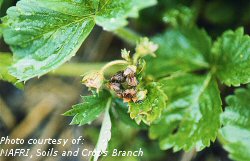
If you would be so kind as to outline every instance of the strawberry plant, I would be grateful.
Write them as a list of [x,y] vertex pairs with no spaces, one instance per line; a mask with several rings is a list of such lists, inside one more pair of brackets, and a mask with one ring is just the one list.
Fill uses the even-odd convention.
[[[142,1],[138,0],[21,0],[7,10],[7,15],[3,17],[0,31],[5,41],[10,47],[13,54],[1,53],[0,58],[0,79],[12,83],[21,89],[22,83],[32,78],[41,76],[57,69],[72,58],[96,25],[102,27],[105,31],[111,32],[130,44],[132,48],[118,51],[121,55],[121,59],[111,61],[99,68],[83,73],[82,84],[88,88],[90,94],[82,97],[82,102],[73,106],[70,110],[64,113],[65,116],[72,116],[71,125],[82,125],[89,124],[103,114],[103,121],[98,142],[95,149],[98,153],[92,159],[96,160],[108,149],[108,143],[112,137],[112,128],[116,125],[114,120],[119,120],[132,127],[143,131],[147,129],[149,138],[158,141],[161,149],[166,150],[171,149],[175,152],[182,150],[187,151],[200,151],[212,145],[217,139],[233,160],[240,161],[250,161],[250,86],[246,84],[250,83],[250,37],[244,33],[244,27],[236,26],[232,29],[226,29],[218,36],[208,32],[198,23],[203,1],[196,1],[191,4],[172,2],[165,2],[153,0]],[[142,36],[131,29],[125,27],[128,23],[128,18],[138,18],[140,10],[147,8],[149,13],[159,2],[164,9],[161,21],[167,24],[163,31],[147,37]],[[211,13],[222,4],[215,2],[209,2],[204,12],[206,19],[214,23],[230,24],[231,20],[225,13],[235,12],[227,4],[221,11],[222,16]],[[250,20],[249,16],[245,15],[244,21]],[[224,92],[228,89],[235,92]]]

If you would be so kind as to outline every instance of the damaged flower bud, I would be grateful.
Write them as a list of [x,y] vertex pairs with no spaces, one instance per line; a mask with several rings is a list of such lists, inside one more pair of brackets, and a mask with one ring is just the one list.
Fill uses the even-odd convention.
[[83,84],[85,84],[87,87],[92,88],[96,88],[98,90],[100,89],[103,83],[104,79],[104,77],[102,73],[98,72],[92,72],[88,73],[84,76],[82,80]]
[[135,76],[136,70],[137,69],[136,66],[132,65],[129,66],[125,69],[123,74],[126,78],[126,81],[129,86],[134,87],[138,85],[138,82]]
[[137,70],[136,66],[132,65],[129,66],[124,70],[123,75],[125,76],[129,76],[127,75],[131,76],[134,76],[136,72],[136,68]]
[[112,83],[112,81],[109,85],[109,88],[114,91],[118,93],[119,92],[123,91],[122,90],[121,87],[122,89],[121,84],[117,83]]
[[[140,91],[138,92],[136,88],[138,86],[139,82],[137,81],[136,74],[136,70],[137,70],[136,66],[132,65],[129,65],[124,71],[120,71],[115,74],[115,75],[111,77],[108,86],[108,88],[114,91],[118,97],[123,99],[124,102],[132,102],[130,101],[137,102],[143,100],[146,96],[147,91]],[[139,96],[139,100],[138,98]]]
[[134,102],[138,101],[137,100],[136,95],[137,91],[134,89],[126,89],[123,93],[123,101],[126,102],[130,102],[132,100]]
[[120,71],[118,72],[113,76],[111,78],[111,82],[114,82],[121,83],[125,81],[125,76],[124,78],[123,73],[124,72]]
[[126,79],[126,83],[127,82],[129,86],[134,87],[138,85],[138,81],[137,81],[136,77],[132,76],[133,77],[128,76]]

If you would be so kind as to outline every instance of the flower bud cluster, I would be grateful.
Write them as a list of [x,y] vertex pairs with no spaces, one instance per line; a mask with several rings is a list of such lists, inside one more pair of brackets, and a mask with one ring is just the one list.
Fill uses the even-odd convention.
[[[136,77],[136,66],[130,65],[124,71],[120,71],[118,72],[113,76],[111,78],[109,82],[108,87],[116,93],[118,97],[123,99],[124,102],[129,102],[134,101],[132,102],[137,102],[143,99],[144,99],[141,95],[141,91],[138,91],[136,87],[137,87],[139,83]],[[138,99],[138,94],[140,94],[140,99]]]

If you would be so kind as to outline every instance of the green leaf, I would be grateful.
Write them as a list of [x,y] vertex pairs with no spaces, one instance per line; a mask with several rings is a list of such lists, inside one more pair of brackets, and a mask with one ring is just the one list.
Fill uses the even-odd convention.
[[249,85],[247,90],[242,88],[236,90],[234,95],[232,95],[227,97],[226,101],[228,105],[225,110],[221,116],[221,118],[223,126],[220,131],[220,140],[227,151],[229,151],[230,155],[231,158],[237,161],[249,161],[250,159],[250,104],[250,87]]
[[101,26],[106,30],[112,31],[117,29],[128,24],[126,18],[129,17],[135,18],[138,17],[138,11],[142,9],[151,6],[155,5],[157,2],[156,0],[147,0],[147,2],[139,0],[99,0],[99,11],[97,14],[95,19],[97,24]]
[[[3,31],[2,27],[2,23],[0,23],[0,38],[2,38],[2,29]],[[4,0],[0,0],[0,12],[2,12],[2,10],[1,10]]]
[[153,5],[157,1],[151,0],[147,3],[135,0],[126,0],[122,1],[114,0],[113,1],[107,0],[74,0],[70,1],[60,0],[22,0],[17,3],[16,7],[9,8],[7,12],[7,16],[3,19],[5,28],[4,31],[4,40],[10,45],[14,55],[14,62],[13,66],[10,70],[11,74],[18,78],[21,81],[25,81],[36,76],[40,76],[50,71],[55,69],[70,59],[74,55],[93,28],[96,23],[108,30],[113,30],[126,24],[126,18],[136,16],[139,9]]
[[244,35],[244,31],[243,28],[238,28],[235,32],[230,30],[225,32],[222,36],[218,38],[218,39],[213,45],[212,49],[212,53],[210,57],[210,62],[214,64],[214,67],[217,72],[217,75],[220,80],[224,83],[229,86],[233,85],[234,86],[239,86],[240,84],[244,84],[250,82],[250,55],[249,57],[250,49],[250,38],[248,35]]
[[188,27],[193,26],[195,21],[194,11],[188,7],[184,6],[180,6],[169,10],[165,13],[163,18],[164,22],[168,23],[175,27],[181,26]]
[[108,147],[108,143],[111,138],[111,128],[112,126],[110,117],[109,113],[110,103],[111,105],[111,100],[109,100],[107,104],[106,110],[104,115],[104,119],[103,120],[101,129],[97,144],[95,149],[96,153],[94,154],[93,161],[97,161],[101,153],[105,153],[105,151],[106,151]]
[[24,86],[20,83],[15,83],[17,82],[16,78],[15,78],[9,74],[8,69],[11,66],[12,62],[12,58],[11,54],[7,53],[1,53],[0,51],[0,80],[8,81],[9,82],[15,85],[16,87],[21,88]]
[[171,29],[167,31],[162,35],[157,36],[153,38],[154,42],[160,46],[156,53],[157,57],[153,59],[149,57],[150,61],[147,61],[147,66],[150,68],[147,68],[147,73],[152,75],[155,77],[161,77],[180,70],[183,71],[188,71],[206,68],[210,65],[205,61],[204,55],[206,55],[210,52],[211,44],[211,39],[204,30],[200,29],[196,27],[186,28]]
[[131,127],[141,129],[146,129],[147,127],[146,125],[141,123],[140,125],[136,124],[136,122],[130,118],[128,110],[128,106],[127,104],[122,102],[123,101],[119,99],[118,101],[118,98],[115,102],[115,111],[116,111],[119,118],[123,123]]
[[130,102],[129,105],[129,109],[130,117],[135,120],[138,124],[142,121],[147,124],[149,125],[150,124],[154,121],[158,119],[161,115],[162,112],[166,105],[167,96],[164,93],[161,89],[161,85],[159,83],[153,82],[146,86],[147,92],[148,92],[146,98],[146,99],[141,102],[137,103]]
[[10,75],[9,75],[8,71],[8,67],[10,67],[12,63],[12,58],[10,54],[4,53],[0,53],[0,79],[3,80],[11,82],[14,82],[15,80],[15,78]]
[[82,97],[84,102],[73,106],[73,108],[65,113],[63,114],[66,116],[74,116],[74,117],[70,124],[79,124],[80,126],[85,124],[90,123],[98,117],[104,110],[106,106],[106,105],[110,98],[110,94],[108,92],[104,91],[97,94],[95,94],[90,96],[86,96]]
[[72,2],[74,1],[36,0],[22,0],[18,2],[16,7],[12,7],[8,9],[7,14],[8,16],[4,18],[4,24],[10,26],[4,30],[4,37],[6,42],[10,45],[14,55],[14,64],[10,71],[10,73],[16,77],[21,81],[25,81],[33,77],[42,75],[56,68],[74,56],[79,47],[88,35],[94,26],[93,13],[94,9],[90,7],[81,7],[88,4],[87,2],[79,1]]
[[178,74],[165,78],[159,82],[163,84],[162,88],[168,96],[169,98],[167,105],[162,115],[160,120],[155,123],[151,125],[149,134],[152,139],[160,138],[160,145],[161,149],[169,149],[173,147],[174,151],[178,151],[182,149],[187,151],[193,149],[200,150],[210,145],[210,141],[214,141],[216,138],[218,129],[220,128],[220,113],[222,112],[220,94],[218,89],[217,84],[210,74],[207,75],[207,77],[203,76],[199,76],[190,74],[184,74],[178,73]]

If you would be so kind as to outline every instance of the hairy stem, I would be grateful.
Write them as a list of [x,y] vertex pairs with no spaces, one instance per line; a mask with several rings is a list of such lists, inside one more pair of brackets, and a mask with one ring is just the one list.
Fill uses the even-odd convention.
[[[127,63],[127,62],[123,60],[116,60],[118,61],[113,61],[108,63],[104,62],[98,63],[71,63],[65,64],[60,67],[54,71],[49,73],[51,75],[60,76],[77,77],[78,77],[90,71],[97,70],[102,70],[100,71],[106,74],[111,74],[115,72],[120,69],[119,66],[128,64]],[[113,68],[109,68],[112,66],[117,66]]]
[[130,30],[132,29],[124,28],[120,28],[114,31],[115,36],[116,35],[127,42],[132,45],[136,45],[136,44],[141,37],[139,34],[134,31]]
[[71,77],[79,76],[83,74],[92,70],[99,70],[107,63],[67,63],[69,64],[65,64],[60,67],[54,71],[49,73],[49,74],[53,75],[66,76],[73,76]]
[[103,73],[105,73],[107,69],[115,65],[124,65],[128,64],[128,62],[124,60],[114,60],[116,61],[112,61],[108,63],[104,66],[102,67],[100,72]]

